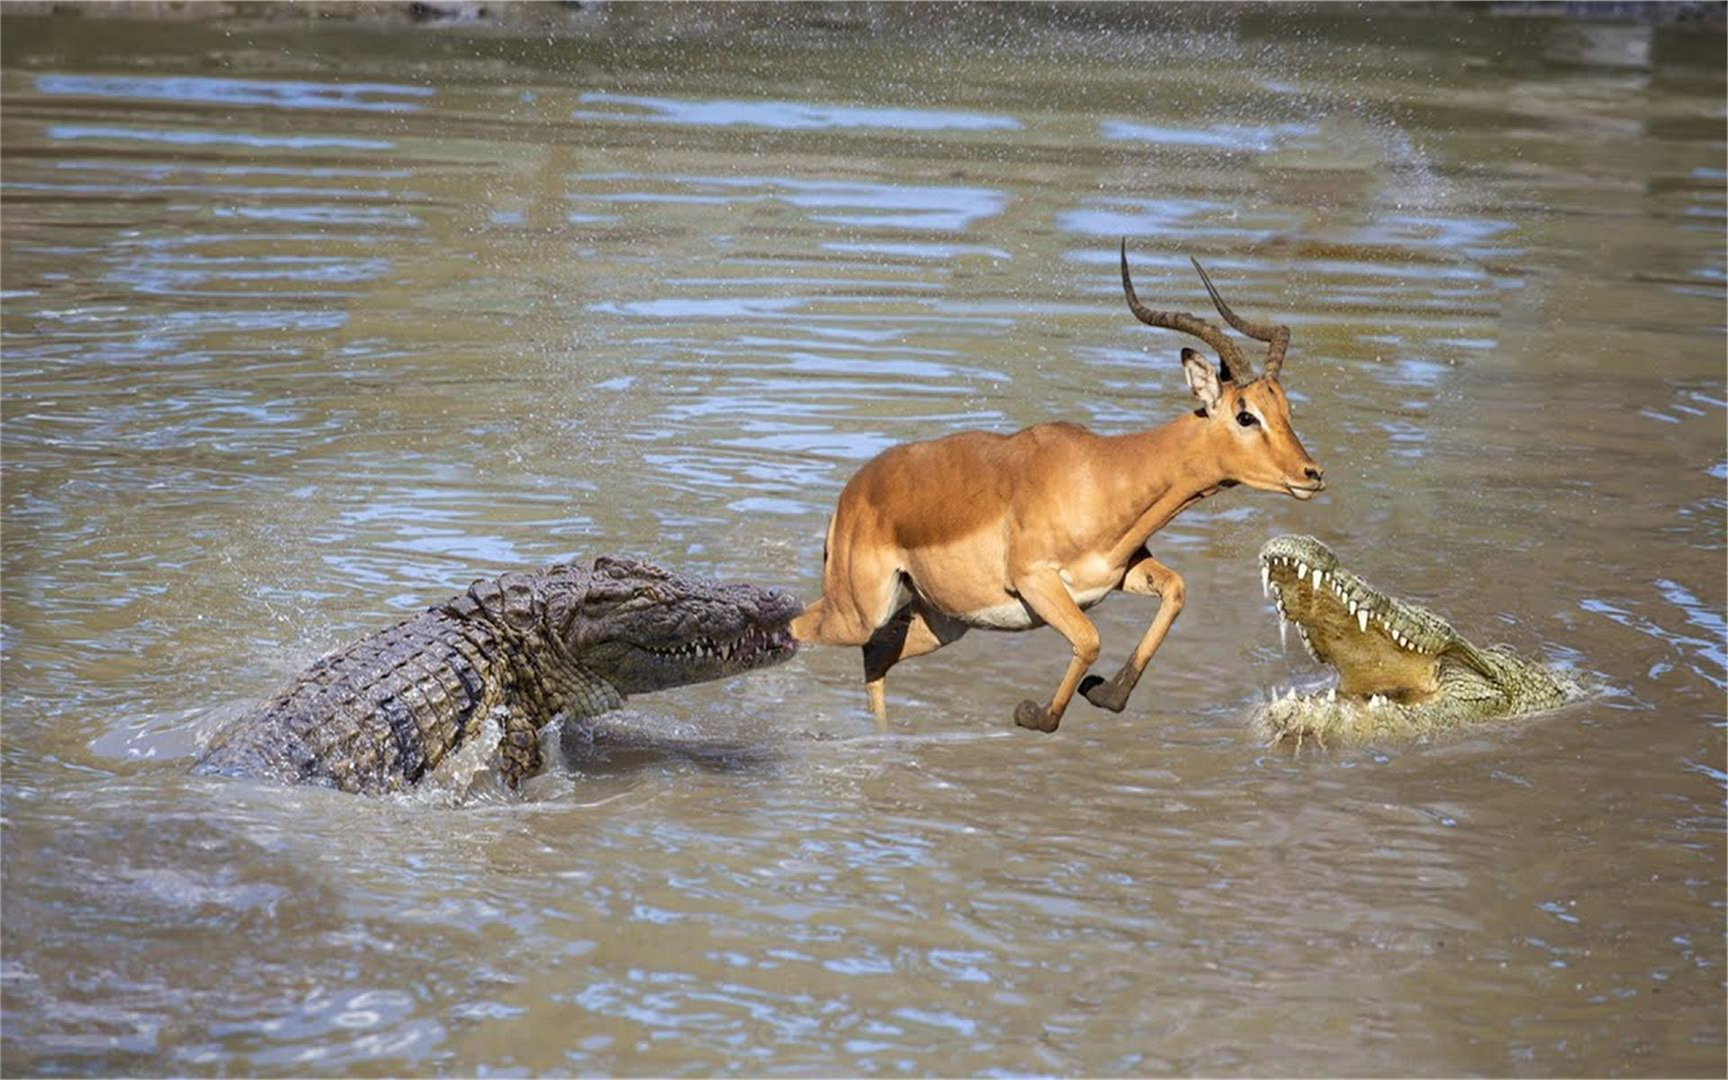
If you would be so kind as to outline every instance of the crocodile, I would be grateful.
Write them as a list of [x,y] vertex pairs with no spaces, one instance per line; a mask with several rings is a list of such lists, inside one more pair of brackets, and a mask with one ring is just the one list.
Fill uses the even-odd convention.
[[540,730],[557,716],[572,722],[619,708],[626,696],[715,679],[784,661],[797,649],[786,625],[802,608],[788,593],[742,584],[718,584],[674,574],[646,562],[602,556],[587,569],[567,563],[475,581],[463,594],[324,656],[274,697],[243,716],[217,738],[193,768],[198,772],[328,786],[366,795],[406,791],[495,719],[499,730],[499,772],[511,790],[541,767]]
[[1425,608],[1382,592],[1342,565],[1330,547],[1311,536],[1287,535],[1271,539],[1258,555],[1263,587],[1278,609],[1281,634],[1291,622],[1313,658],[1337,670],[1337,684],[1322,694],[1287,693],[1259,707],[1253,719],[1254,728],[1270,743],[1315,741],[1318,745],[1431,735],[1489,720],[1555,708],[1575,696],[1577,688],[1563,676],[1503,645],[1479,647],[1466,640],[1444,619]]

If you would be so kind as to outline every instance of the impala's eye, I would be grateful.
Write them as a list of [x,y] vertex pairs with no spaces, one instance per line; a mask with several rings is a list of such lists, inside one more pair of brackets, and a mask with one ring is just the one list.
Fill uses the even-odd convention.
[[1244,427],[1252,427],[1260,421],[1250,412],[1243,410],[1238,413],[1236,417],[1238,424]]

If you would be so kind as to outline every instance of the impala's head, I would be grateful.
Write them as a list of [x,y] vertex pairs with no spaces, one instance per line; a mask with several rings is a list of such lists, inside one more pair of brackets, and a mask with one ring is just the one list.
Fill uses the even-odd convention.
[[1201,406],[1210,441],[1228,480],[1306,500],[1324,488],[1323,468],[1306,452],[1292,427],[1290,403],[1278,380],[1290,334],[1284,325],[1251,323],[1235,314],[1222,299],[1197,261],[1193,263],[1221,317],[1239,332],[1268,344],[1264,375],[1259,375],[1222,328],[1191,314],[1150,310],[1138,300],[1130,279],[1124,239],[1121,254],[1122,281],[1129,306],[1139,320],[1151,326],[1176,330],[1196,336],[1216,350],[1220,361],[1216,369],[1198,350],[1182,348],[1181,360],[1187,382]]

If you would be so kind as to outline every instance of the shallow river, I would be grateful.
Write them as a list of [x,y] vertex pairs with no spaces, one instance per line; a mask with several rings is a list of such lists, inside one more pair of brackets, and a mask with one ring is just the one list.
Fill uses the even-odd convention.
[[[453,29],[5,17],[0,142],[4,155],[4,900],[0,1043],[7,1073],[1722,1074],[1724,1070],[1725,86],[1720,31],[1443,15],[953,12],[932,18],[825,7],[750,19],[598,8],[552,39]],[[1172,335],[1133,322],[1114,274],[1119,236],[1129,236],[1145,299],[1204,310],[1187,258],[1198,254],[1238,309],[1294,328],[1285,384],[1330,491],[1310,504],[1238,488],[1189,510],[1152,543],[1188,581],[1188,609],[1122,716],[1078,703],[1053,737],[1013,727],[1015,702],[1048,694],[1069,655],[1053,631],[971,637],[892,674],[888,734],[869,723],[854,650],[813,651],[753,677],[637,698],[518,798],[372,800],[187,775],[210,734],[322,652],[503,569],[610,552],[817,595],[824,520],[850,472],[894,442],[1064,418],[1118,433],[1190,408]],[[1252,559],[1261,541],[1286,531],[1319,534],[1371,581],[1572,672],[1592,688],[1582,704],[1443,744],[1292,754],[1258,746],[1245,719],[1274,689],[1323,680],[1298,647],[1284,653]],[[1156,608],[1121,596],[1094,610],[1112,671]]]

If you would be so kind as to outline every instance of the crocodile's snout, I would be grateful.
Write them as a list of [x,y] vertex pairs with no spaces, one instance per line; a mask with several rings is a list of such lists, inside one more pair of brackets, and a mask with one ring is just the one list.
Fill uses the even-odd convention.
[[588,643],[587,654],[597,673],[622,694],[628,695],[712,680],[783,662],[797,651],[788,624],[803,608],[789,591],[743,583],[717,584],[681,575],[671,575],[646,564],[636,564],[629,575],[615,575],[598,601],[591,595],[581,631]]
[[788,623],[803,611],[803,604],[791,593],[783,589],[773,588],[765,591],[762,606],[762,620],[766,623],[777,626]]

